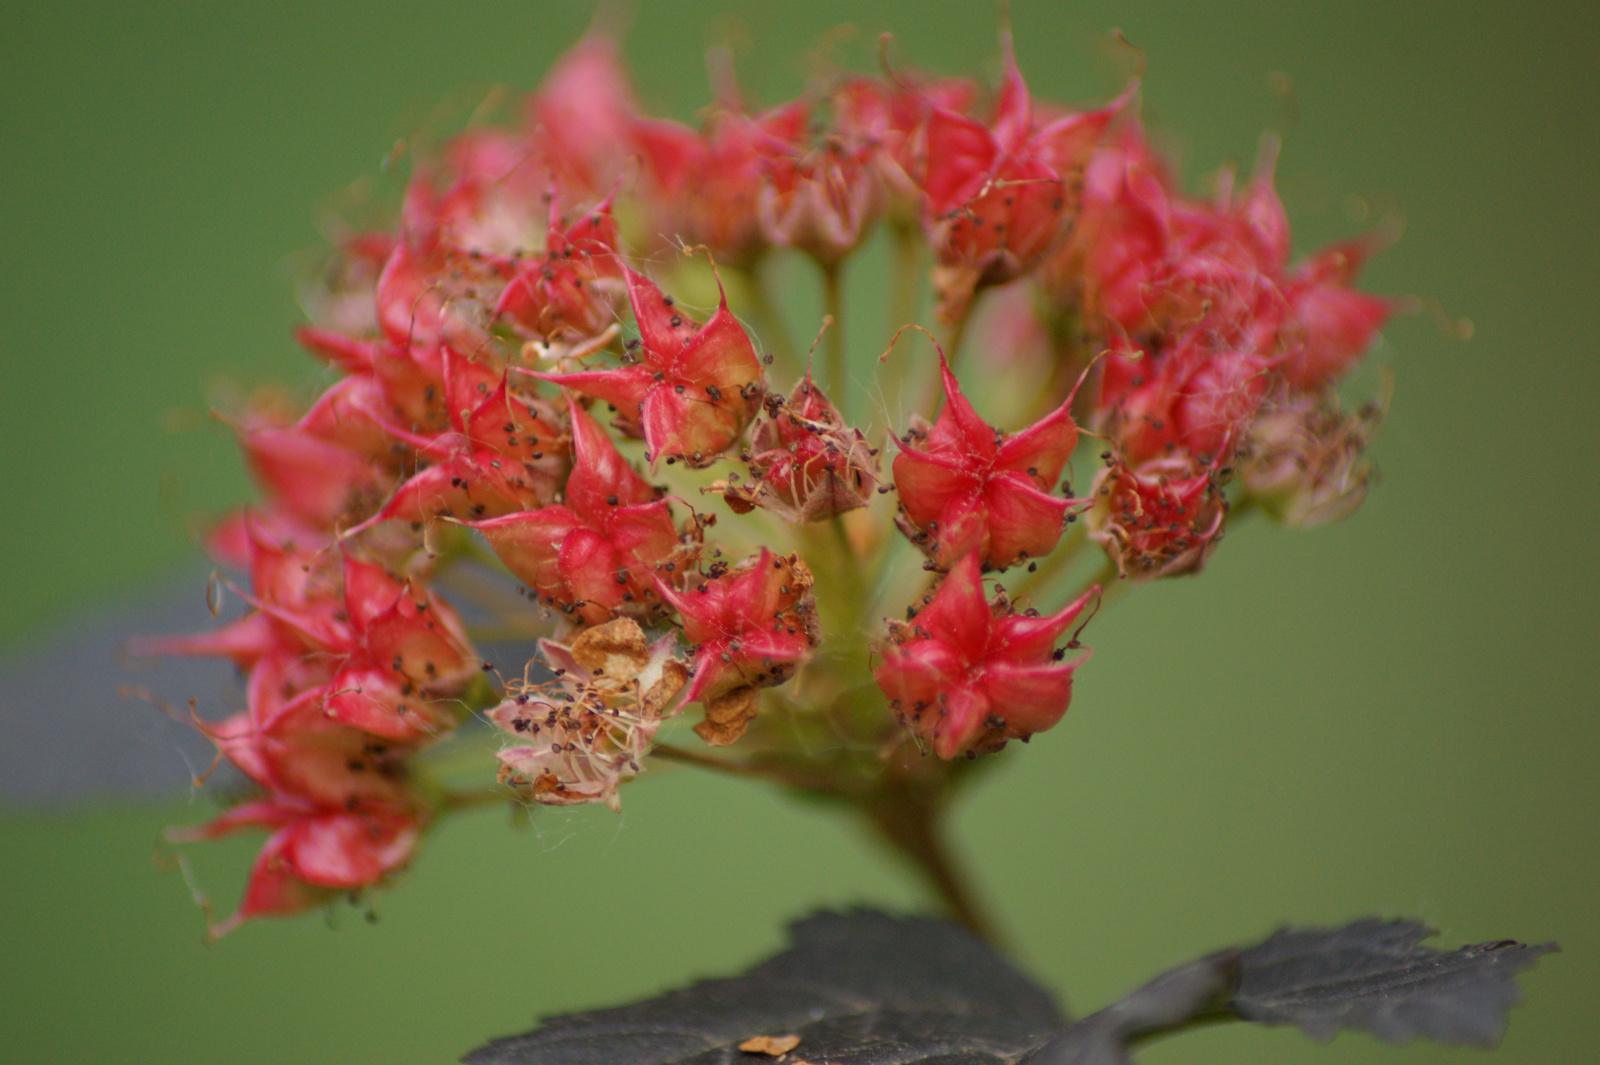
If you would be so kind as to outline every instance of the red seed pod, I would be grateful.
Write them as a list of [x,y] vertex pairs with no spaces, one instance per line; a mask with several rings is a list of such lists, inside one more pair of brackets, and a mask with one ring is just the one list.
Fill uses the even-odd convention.
[[963,753],[998,749],[1010,738],[1025,738],[1055,725],[1070,703],[1073,673],[1088,657],[1088,651],[1066,662],[1055,644],[1100,590],[1094,587],[1056,613],[1045,616],[1017,615],[1003,593],[990,602],[984,597],[978,556],[973,552],[957,562],[923,606],[906,622],[889,621],[888,641],[881,647],[882,661],[873,674],[899,721],[927,742],[939,757],[949,759]]
[[934,277],[941,319],[950,323],[962,317],[977,288],[1006,283],[1032,270],[1062,238],[1076,208],[1074,189],[1093,149],[1112,120],[1134,99],[1136,83],[1104,108],[1059,116],[1041,126],[1036,124],[1031,97],[1015,63],[1008,30],[1000,36],[1006,72],[993,120],[986,124],[944,108],[934,108],[927,121],[925,136],[926,167],[920,181],[924,195],[923,224],[936,258]]
[[655,591],[657,574],[670,563],[674,572],[687,572],[697,545],[682,543],[673,522],[670,506],[619,454],[600,426],[574,402],[570,405],[575,464],[564,493],[564,502],[472,523],[509,570],[545,601],[594,625],[619,613],[647,619],[664,609]]
[[1068,513],[1079,501],[1050,495],[1077,442],[1078,431],[1070,416],[1071,397],[1035,424],[1016,434],[1004,434],[980,420],[939,352],[945,404],[932,426],[915,417],[892,466],[901,509],[896,525],[942,570],[969,553],[975,553],[985,569],[1000,569],[1051,553],[1058,542]]
[[707,578],[698,585],[679,592],[658,579],[658,592],[681,617],[684,636],[694,649],[691,682],[682,700],[707,703],[707,721],[696,729],[710,744],[722,746],[736,741],[755,712],[756,689],[779,684],[788,679],[820,641],[810,571],[797,556],[781,557],[765,549],[739,567]]
[[757,115],[749,115],[732,106],[714,109],[704,128],[698,131],[668,120],[643,119],[633,122],[632,140],[643,166],[646,189],[644,201],[652,212],[650,231],[664,240],[707,245],[718,260],[735,267],[748,268],[769,245],[762,231],[758,202],[768,161],[772,156],[789,154],[804,137],[810,110],[810,102],[798,100]]
[[315,806],[293,796],[275,796],[238,805],[203,826],[187,830],[169,830],[168,839],[174,842],[213,840],[246,828],[265,828],[273,832],[254,861],[242,900],[235,913],[207,930],[213,938],[226,934],[250,918],[273,916],[287,916],[324,903],[340,895],[377,885],[409,863],[428,819],[419,808],[346,810]]
[[641,335],[638,362],[613,369],[559,373],[525,372],[611,403],[622,421],[636,427],[646,441],[650,461],[682,461],[694,468],[706,466],[737,442],[759,407],[765,388],[761,365],[748,336],[728,309],[725,295],[720,296],[718,310],[704,325],[694,322],[649,280],[624,266],[631,306]]

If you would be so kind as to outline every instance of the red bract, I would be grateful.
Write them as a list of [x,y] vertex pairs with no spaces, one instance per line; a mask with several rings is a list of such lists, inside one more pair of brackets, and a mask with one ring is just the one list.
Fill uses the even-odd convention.
[[1069,706],[1073,672],[1089,656],[1087,651],[1068,662],[1055,644],[1099,591],[1097,585],[1053,615],[1015,614],[1003,593],[993,601],[985,601],[978,555],[967,554],[949,571],[924,607],[907,622],[889,621],[889,642],[881,648],[883,661],[873,673],[899,722],[925,739],[939,757],[949,759],[962,753],[995,750],[1013,738],[1024,739],[1057,723]]
[[1001,34],[1006,73],[993,120],[987,125],[945,108],[935,108],[928,119],[925,136],[927,164],[921,182],[924,195],[923,222],[937,260],[934,283],[940,299],[940,315],[946,322],[960,319],[977,287],[1007,283],[1033,268],[1058,241],[1075,207],[1073,185],[1111,119],[1133,99],[1134,85],[1104,109],[1068,114],[1036,127],[1031,97],[1015,64],[1009,32]]
[[614,369],[556,373],[524,372],[609,402],[626,425],[639,428],[647,444],[649,460],[684,461],[693,468],[708,465],[737,441],[758,408],[764,389],[763,370],[748,336],[728,309],[725,295],[720,298],[717,312],[702,326],[676,308],[674,300],[644,277],[624,267],[630,300],[640,335],[634,363]]
[[385,421],[384,429],[396,440],[415,449],[419,458],[431,464],[406,479],[372,518],[345,533],[354,536],[382,520],[400,519],[420,528],[438,518],[485,518],[539,506],[551,500],[568,462],[566,433],[552,409],[539,398],[512,392],[504,374],[497,378],[486,368],[444,349],[442,393],[448,398],[451,430],[431,435],[418,434]]
[[976,96],[976,86],[968,79],[926,79],[900,72],[889,82],[861,77],[850,78],[841,83],[832,95],[837,127],[846,144],[869,151],[883,181],[894,202],[896,213],[904,223],[914,222],[921,201],[921,179],[927,166],[926,123],[934,108],[965,115]]
[[1077,501],[1050,495],[1077,442],[1077,429],[1070,417],[1071,396],[1056,410],[1020,433],[1004,434],[983,422],[964,396],[941,351],[939,356],[946,403],[932,426],[915,416],[892,466],[900,503],[897,526],[928,556],[933,566],[943,570],[970,552],[987,568],[1000,569],[1048,554],[1059,541],[1067,515]]
[[1166,577],[1198,572],[1221,537],[1227,507],[1215,472],[1186,457],[1153,460],[1131,469],[1119,459],[1113,459],[1096,477],[1091,493],[1093,505],[1087,516],[1090,537],[1102,546],[1123,577],[1148,578]]
[[743,514],[758,506],[772,511],[790,523],[821,521],[867,504],[878,480],[876,450],[870,448],[860,431],[846,426],[835,408],[813,382],[809,370],[787,399],[772,393],[765,399],[766,418],[757,420],[751,434],[749,450],[741,455],[753,480],[742,482],[729,478],[714,485],[734,513]]
[[757,202],[769,156],[788,154],[803,137],[811,106],[806,101],[796,101],[753,117],[733,109],[717,108],[700,132],[667,120],[638,120],[633,127],[633,140],[642,161],[649,190],[645,201],[654,209],[652,232],[667,240],[708,246],[720,261],[747,269],[768,246],[761,230]]
[[527,119],[544,158],[562,178],[594,193],[600,193],[617,179],[628,155],[627,147],[637,110],[632,88],[622,64],[618,43],[605,32],[590,32],[554,63],[537,92],[528,100]]
[[812,574],[797,556],[779,557],[763,547],[759,554],[734,570],[713,566],[713,574],[696,587],[679,592],[658,578],[658,593],[679,613],[692,656],[692,681],[683,695],[684,702],[705,702],[707,719],[695,730],[709,743],[720,746],[736,741],[755,712],[758,688],[785,682],[820,641],[811,589]]
[[168,838],[174,842],[213,840],[244,828],[266,828],[273,832],[254,861],[241,904],[231,916],[209,928],[212,937],[227,934],[246,920],[264,916],[286,916],[332,900],[335,896],[376,885],[409,862],[420,839],[423,818],[411,810],[370,810],[354,813],[317,807],[290,797],[277,797],[243,803],[198,829],[169,831]]
[[680,543],[668,502],[628,465],[593,418],[573,402],[571,416],[575,462],[563,496],[565,503],[473,523],[508,569],[541,598],[591,625],[606,621],[615,611],[647,618],[661,609],[654,587],[657,572],[687,572],[694,552]]

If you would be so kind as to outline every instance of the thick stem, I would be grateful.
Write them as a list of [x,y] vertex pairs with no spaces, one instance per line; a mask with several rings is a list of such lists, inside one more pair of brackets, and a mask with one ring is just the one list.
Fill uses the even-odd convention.
[[954,858],[943,832],[942,807],[908,790],[896,789],[886,792],[863,810],[880,837],[920,872],[954,918],[976,935],[998,948],[1003,948],[996,925],[980,904],[962,869]]
[[891,779],[868,784],[849,773],[805,772],[796,767],[773,762],[738,762],[667,744],[656,744],[653,756],[737,777],[763,779],[807,793],[844,802],[859,811],[878,836],[920,873],[953,917],[977,936],[1000,948],[997,927],[981,905],[943,835],[944,790],[952,781],[942,776],[938,781]]

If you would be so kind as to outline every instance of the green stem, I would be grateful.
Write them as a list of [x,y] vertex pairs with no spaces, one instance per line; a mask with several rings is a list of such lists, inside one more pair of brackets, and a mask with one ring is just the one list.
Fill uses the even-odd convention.
[[[921,301],[921,284],[924,276],[921,233],[916,224],[910,220],[891,223],[893,272],[888,327],[888,335],[894,335],[904,327],[915,323]],[[910,373],[914,361],[901,356],[880,367],[878,374],[879,390],[891,407],[882,412],[888,424],[880,427],[869,417],[866,427],[871,429],[890,428],[899,421],[904,412],[904,403],[911,397],[905,393],[906,381],[915,379]]]
[[828,391],[836,405],[843,411],[849,399],[848,383],[846,379],[845,350],[845,336],[843,328],[842,309],[841,271],[839,265],[822,266],[823,289],[825,314],[833,320],[827,331],[825,352],[827,372],[826,377]]
[[667,744],[658,744],[652,749],[655,757],[744,779],[761,779],[810,794],[839,801],[854,807],[881,840],[914,867],[953,917],[979,937],[1000,946],[995,924],[983,908],[950,848],[944,834],[944,812],[950,778],[943,772],[934,780],[893,777],[874,779],[852,772],[846,763],[813,771],[775,760],[735,761]]
[[772,300],[758,264],[744,273],[745,285],[750,313],[765,347],[783,367],[786,372],[797,373],[799,364],[797,350],[793,344],[786,325]]
[[947,361],[954,372],[960,356],[967,326],[971,318],[971,309],[976,299],[976,296],[963,307],[959,315],[951,324],[945,340],[945,353]]
[[845,790],[843,784],[827,774],[802,771],[794,767],[773,762],[735,761],[664,743],[657,743],[651,750],[652,757],[739,778],[763,780],[817,795],[836,798],[844,798]]
[[921,261],[921,237],[914,222],[902,222],[891,226],[894,261],[889,323],[891,332],[914,321],[920,301]]

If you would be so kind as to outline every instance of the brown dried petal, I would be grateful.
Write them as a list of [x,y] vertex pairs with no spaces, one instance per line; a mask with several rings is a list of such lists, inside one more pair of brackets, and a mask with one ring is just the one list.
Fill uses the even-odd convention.
[[718,747],[729,746],[742,737],[749,723],[756,716],[759,697],[757,689],[747,686],[738,688],[705,703],[704,720],[694,727],[694,731],[710,746]]
[[689,680],[687,669],[681,661],[669,658],[662,664],[660,676],[642,692],[640,702],[640,715],[647,718],[659,718]]
[[620,685],[630,683],[650,663],[650,649],[643,632],[637,623],[627,618],[618,618],[585,631],[574,640],[570,648],[572,656],[592,677],[602,677]]

